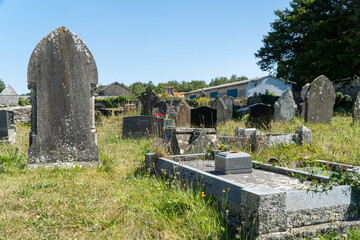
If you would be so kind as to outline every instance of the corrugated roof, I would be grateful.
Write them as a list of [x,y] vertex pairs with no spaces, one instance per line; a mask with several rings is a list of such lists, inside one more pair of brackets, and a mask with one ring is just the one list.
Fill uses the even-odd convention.
[[295,84],[297,83],[293,82],[279,78],[274,77],[274,76],[269,75],[267,76],[257,78],[247,79],[249,80],[238,81],[230,83],[214,86],[205,88],[192,91],[188,92],[185,93],[185,95],[194,93],[198,93],[198,92],[210,90],[215,89],[224,88],[232,86],[242,85],[253,81],[258,81],[263,79],[267,77],[270,77],[281,80],[285,82],[292,83],[290,84]]

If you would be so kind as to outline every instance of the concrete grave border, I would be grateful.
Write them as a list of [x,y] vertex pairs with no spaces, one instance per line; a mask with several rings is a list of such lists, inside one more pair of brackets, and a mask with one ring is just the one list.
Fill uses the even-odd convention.
[[[145,164],[146,168],[153,166],[156,171],[162,172],[169,176],[177,176],[199,186],[203,186],[206,195],[213,195],[215,199],[221,200],[224,196],[223,190],[230,189],[227,194],[227,207],[230,211],[230,217],[235,217],[240,222],[244,222],[243,228],[247,231],[251,231],[256,239],[287,239],[295,237],[312,237],[316,233],[324,233],[329,230],[340,232],[344,232],[349,226],[357,226],[360,224],[357,204],[358,202],[358,192],[355,187],[343,186],[337,186],[325,192],[316,192],[304,190],[284,191],[267,187],[258,188],[245,186],[224,178],[220,175],[216,175],[187,166],[181,162],[197,159],[205,159],[206,154],[195,154],[171,156],[172,159],[178,159],[179,162],[163,157],[155,159],[156,155],[151,153],[145,154]],[[278,172],[282,174],[287,174],[291,173],[309,175],[308,173],[287,168],[278,167],[256,162],[253,163],[269,171]],[[318,176],[322,181],[326,181],[327,177]]]

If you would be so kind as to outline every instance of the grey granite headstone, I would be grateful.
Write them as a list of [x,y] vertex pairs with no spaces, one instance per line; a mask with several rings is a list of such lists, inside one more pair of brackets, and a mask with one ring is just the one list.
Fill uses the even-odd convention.
[[160,100],[160,99],[156,94],[151,88],[151,86],[147,86],[149,87],[145,90],[147,91],[142,92],[140,96],[136,97],[141,101],[142,106],[141,115],[152,115],[153,113],[153,109],[155,106]]
[[191,109],[187,102],[183,100],[181,100],[177,108],[176,119],[176,126],[181,127],[190,127],[191,117]]
[[274,121],[277,122],[284,122],[293,121],[295,116],[295,112],[297,107],[292,94],[291,90],[289,88],[285,91],[284,91],[280,98],[275,102],[274,107]]
[[352,111],[353,122],[360,122],[360,91],[357,95],[356,99],[354,101]]
[[212,102],[211,107],[212,108],[217,110],[217,123],[225,123],[228,119],[229,121],[229,112],[227,107],[223,100],[219,96]]
[[96,135],[94,111],[94,96],[93,92],[98,82],[98,75],[95,61],[90,51],[83,41],[75,34],[65,27],[61,27],[51,32],[41,40],[35,48],[31,56],[28,67],[28,87],[31,91],[32,110],[31,117],[31,123],[30,142],[28,152],[28,163],[63,163],[98,162],[98,148],[96,139]]
[[321,75],[314,80],[311,85],[308,91],[306,101],[305,117],[305,121],[313,123],[330,123],[332,119],[333,113],[333,109],[335,102],[335,94],[333,85],[331,81],[325,76]]
[[0,142],[9,143],[14,143],[15,141],[16,131],[16,127],[12,124],[14,123],[13,116],[13,112],[5,110],[0,110]]
[[228,117],[231,121],[232,117],[233,107],[234,98],[232,97],[230,97],[226,95],[225,94],[222,98],[223,102],[224,102],[228,109]]
[[135,116],[123,117],[123,128],[122,137],[125,138],[139,138],[156,137],[160,137],[162,133],[164,124],[164,118],[158,118],[160,117],[141,115],[143,116]]

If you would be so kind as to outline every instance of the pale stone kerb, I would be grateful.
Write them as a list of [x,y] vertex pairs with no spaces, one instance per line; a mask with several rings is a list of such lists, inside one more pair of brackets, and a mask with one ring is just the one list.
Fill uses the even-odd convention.
[[[65,27],[61,27],[54,30],[44,37],[37,45],[33,51],[30,58],[28,66],[28,83],[36,83],[41,75],[42,71],[41,66],[41,61],[49,61],[47,57],[53,55],[59,59],[64,55],[63,51],[74,51],[78,53],[78,56],[72,56],[78,58],[78,62],[85,63],[84,70],[90,73],[86,76],[88,76],[89,83],[94,85],[98,84],[98,74],[96,64],[92,54],[83,40],[70,30]],[[57,69],[53,69],[53,71],[57,72]],[[71,46],[66,48],[63,46]],[[64,67],[67,69],[68,66]]]

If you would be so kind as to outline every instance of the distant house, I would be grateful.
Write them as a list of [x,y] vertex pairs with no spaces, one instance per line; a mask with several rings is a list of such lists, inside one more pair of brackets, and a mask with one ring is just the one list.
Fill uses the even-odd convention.
[[9,85],[0,93],[0,105],[8,105],[6,106],[13,105],[18,105],[19,99],[21,98],[26,99],[30,97],[31,96],[21,96],[17,94],[13,88]]
[[254,95],[254,93],[261,93],[263,94],[267,91],[271,92],[279,96],[288,88],[292,89],[292,84],[296,83],[289,81],[273,77],[274,76],[264,76],[266,77],[256,78],[230,83],[204,88],[184,93],[185,98],[191,98],[189,99],[198,98],[203,91],[206,95],[206,97],[215,98],[219,95],[221,97],[225,95],[231,96],[235,98],[240,97],[249,97]]
[[171,96],[175,95],[174,94],[174,87],[172,86],[164,86],[163,89],[165,94],[167,94]]
[[117,82],[114,82],[106,87],[100,91],[98,95],[101,96],[130,96],[130,92],[128,89]]

